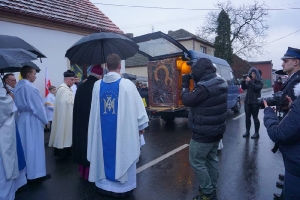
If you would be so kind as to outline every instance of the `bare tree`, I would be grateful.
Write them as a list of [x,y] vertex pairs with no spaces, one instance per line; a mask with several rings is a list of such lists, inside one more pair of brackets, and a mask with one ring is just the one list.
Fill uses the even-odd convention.
[[259,3],[255,1],[253,4],[241,5],[237,7],[233,5],[230,0],[226,2],[218,3],[216,6],[220,11],[212,11],[207,14],[203,27],[198,27],[196,34],[201,37],[213,43],[216,36],[216,32],[218,24],[217,20],[220,12],[223,9],[229,15],[231,24],[231,36],[230,41],[233,49],[233,53],[245,58],[250,58],[258,54],[263,54],[263,45],[265,42],[266,34],[268,27],[266,20],[268,16],[268,11],[264,3]]

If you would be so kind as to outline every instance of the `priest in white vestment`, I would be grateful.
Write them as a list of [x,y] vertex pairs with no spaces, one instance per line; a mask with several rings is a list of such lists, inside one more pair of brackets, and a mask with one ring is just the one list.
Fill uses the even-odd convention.
[[49,93],[44,100],[45,110],[46,108],[46,113],[48,121],[50,124],[50,131],[51,129],[52,121],[54,109],[55,97],[56,92],[56,88],[55,86],[51,86],[48,88],[49,92]]
[[[14,104],[11,91],[8,89],[3,88],[2,82],[0,80],[0,200],[15,200],[15,193],[19,188],[27,183],[24,169],[25,165],[24,153],[23,156],[22,163],[19,164],[18,158],[17,143],[15,120],[15,111],[17,110]],[[19,145],[21,145],[19,140]]]
[[21,69],[21,75],[23,79],[18,82],[14,91],[14,101],[19,113],[20,113],[17,124],[21,139],[24,150],[25,157],[27,166],[26,169],[27,179],[29,180],[40,181],[45,180],[51,177],[51,175],[46,173],[45,153],[44,140],[44,125],[48,123],[44,106],[43,99],[40,94],[37,88],[32,84],[36,78],[36,71],[33,67],[26,66]]
[[89,182],[95,182],[99,192],[107,194],[110,193],[115,196],[123,196],[130,193],[136,186],[136,164],[139,158],[140,152],[140,144],[139,135],[144,133],[144,129],[148,126],[148,117],[141,98],[133,82],[127,79],[123,79],[120,75],[121,63],[120,57],[116,54],[110,54],[106,60],[109,73],[104,75],[103,80],[99,80],[94,84],[88,132],[88,145],[87,158],[90,164]]
[[54,110],[52,122],[51,133],[49,143],[49,147],[54,147],[54,156],[57,158],[64,158],[71,157],[72,135],[72,127],[74,96],[71,87],[74,83],[75,78],[75,74],[72,70],[67,70],[64,74],[64,82],[57,89],[55,100]]

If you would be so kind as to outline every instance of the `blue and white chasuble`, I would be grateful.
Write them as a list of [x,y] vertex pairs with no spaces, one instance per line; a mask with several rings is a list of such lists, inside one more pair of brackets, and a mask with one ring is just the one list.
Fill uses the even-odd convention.
[[101,81],[100,88],[100,113],[101,119],[100,117],[102,136],[103,154],[104,160],[104,164],[105,174],[107,179],[112,181],[116,181],[115,178],[116,154],[116,145],[117,123],[118,104],[119,92],[119,85],[121,78],[116,81],[111,83],[106,83],[103,81]]

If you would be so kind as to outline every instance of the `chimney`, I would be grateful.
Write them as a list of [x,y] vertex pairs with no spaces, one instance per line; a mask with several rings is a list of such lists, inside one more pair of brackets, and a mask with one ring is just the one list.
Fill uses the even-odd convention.
[[133,33],[126,33],[125,36],[129,38],[133,38],[134,34],[133,36]]
[[168,31],[168,35],[172,34],[174,31],[170,30]]

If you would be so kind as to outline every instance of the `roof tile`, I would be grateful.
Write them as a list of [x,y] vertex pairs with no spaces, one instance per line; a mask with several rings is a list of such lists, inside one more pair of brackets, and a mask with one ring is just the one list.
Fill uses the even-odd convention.
[[59,21],[63,23],[71,24],[76,25],[81,27],[85,27],[100,30],[105,32],[109,32],[124,33],[104,14],[92,3],[88,0],[7,0],[0,2],[0,10],[5,10],[7,11],[20,13],[54,21]]

